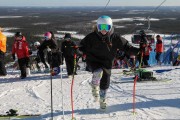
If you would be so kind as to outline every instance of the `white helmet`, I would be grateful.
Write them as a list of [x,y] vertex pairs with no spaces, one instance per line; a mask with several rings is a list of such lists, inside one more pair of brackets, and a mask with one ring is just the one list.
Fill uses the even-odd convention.
[[38,41],[34,43],[34,46],[40,46],[40,43]]
[[109,31],[111,30],[113,25],[112,20],[109,16],[106,16],[104,15],[100,17],[97,19],[97,27],[98,31],[104,30]]

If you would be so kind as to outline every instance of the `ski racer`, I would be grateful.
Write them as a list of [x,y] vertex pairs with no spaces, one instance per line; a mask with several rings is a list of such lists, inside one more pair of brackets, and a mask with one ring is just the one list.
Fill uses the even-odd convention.
[[84,53],[86,54],[86,61],[89,68],[92,72],[92,74],[93,74],[91,83],[92,89],[92,93],[96,101],[99,100],[101,110],[102,109],[106,109],[106,98],[108,87],[109,89],[110,81],[111,71],[114,58],[115,58],[117,48],[118,49],[123,51],[127,54],[129,55],[133,54],[136,55],[140,52],[139,48],[136,48],[130,45],[127,40],[123,38],[117,34],[114,33],[113,23],[111,18],[108,16],[102,15],[104,16],[100,16],[97,20],[97,25],[95,31],[94,31],[86,36],[80,43],[80,50]]

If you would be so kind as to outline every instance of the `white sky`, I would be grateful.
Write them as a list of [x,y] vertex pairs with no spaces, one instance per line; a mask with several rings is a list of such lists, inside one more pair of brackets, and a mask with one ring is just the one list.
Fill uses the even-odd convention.
[[[105,6],[107,4],[108,0],[0,0],[0,6]],[[108,6],[157,6],[165,0],[111,0]],[[162,5],[165,6],[180,6],[180,0],[166,0],[166,2]]]

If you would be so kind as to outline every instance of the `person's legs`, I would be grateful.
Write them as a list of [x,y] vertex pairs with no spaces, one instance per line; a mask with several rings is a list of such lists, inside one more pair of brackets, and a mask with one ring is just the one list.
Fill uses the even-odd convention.
[[92,94],[95,99],[95,101],[98,101],[99,97],[99,89],[100,81],[102,77],[103,71],[100,67],[99,69],[94,70],[93,73],[91,84],[92,90]]
[[143,58],[143,62],[145,66],[148,66],[149,55],[145,55]]
[[0,51],[0,75],[4,75],[3,76],[7,75],[7,71],[6,71],[4,59],[5,59],[4,53],[1,53]]
[[20,59],[18,59],[18,62],[21,73],[21,79],[27,78],[26,77],[26,59],[24,58]]
[[161,58],[161,53],[157,52],[155,57],[157,61],[157,64],[160,65],[161,65],[160,56]]
[[107,108],[106,107],[106,94],[109,87],[110,83],[111,69],[104,69],[103,67],[103,75],[100,81],[100,107],[103,109]]
[[69,59],[71,58],[65,58],[66,66],[68,76],[69,75],[73,75],[74,63],[74,59],[73,58]]

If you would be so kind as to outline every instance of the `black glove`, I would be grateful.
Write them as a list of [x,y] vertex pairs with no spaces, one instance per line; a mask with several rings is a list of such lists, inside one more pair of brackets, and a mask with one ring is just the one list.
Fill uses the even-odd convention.
[[12,57],[15,62],[15,54],[12,54]]
[[156,52],[156,49],[154,49],[154,52]]

